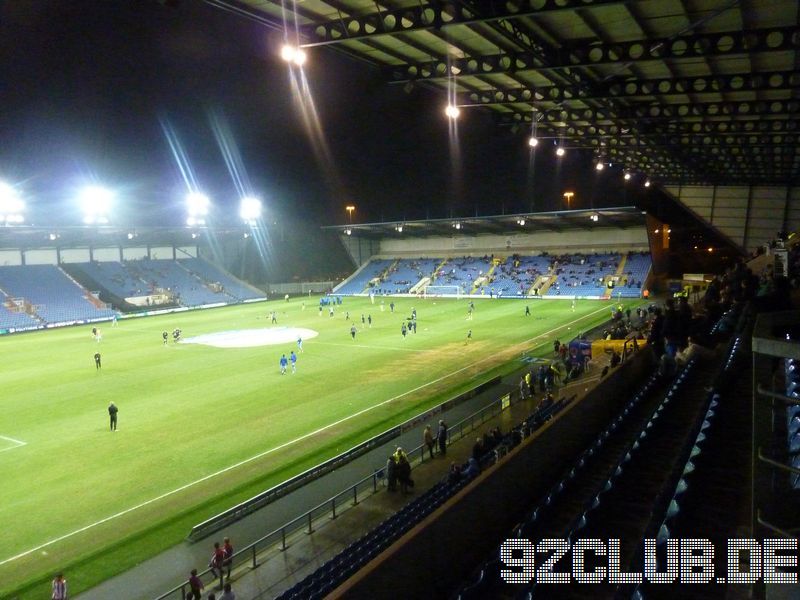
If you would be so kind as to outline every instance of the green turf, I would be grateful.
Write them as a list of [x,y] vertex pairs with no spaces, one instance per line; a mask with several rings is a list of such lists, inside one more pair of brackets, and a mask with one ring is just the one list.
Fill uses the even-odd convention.
[[[611,304],[580,300],[574,313],[566,301],[530,301],[533,317],[524,317],[524,301],[477,301],[474,320],[466,321],[467,300],[397,299],[394,315],[365,299],[346,299],[333,318],[318,314],[315,297],[120,321],[116,327],[101,323],[102,342],[93,341],[88,325],[0,338],[3,361],[3,392],[0,403],[0,519],[0,597],[17,591],[22,598],[40,598],[53,571],[69,567],[72,593],[91,586],[184,538],[192,525],[373,435],[493,373],[534,346],[549,345],[555,337],[565,340],[607,318]],[[180,327],[186,337],[220,331],[271,326],[265,315],[277,309],[279,325],[316,329],[320,336],[305,341],[296,374],[279,375],[278,356],[295,348],[294,344],[235,349],[161,343],[161,331]],[[402,338],[399,326],[414,305],[418,311],[418,333]],[[110,434],[106,409],[112,399],[119,407],[119,432]],[[361,312],[373,316],[372,329],[361,327]],[[96,373],[92,356],[100,350],[104,368]],[[349,332],[352,320],[360,330],[353,342]],[[472,341],[466,342],[467,329],[474,331]],[[26,443],[19,447],[5,437]]]

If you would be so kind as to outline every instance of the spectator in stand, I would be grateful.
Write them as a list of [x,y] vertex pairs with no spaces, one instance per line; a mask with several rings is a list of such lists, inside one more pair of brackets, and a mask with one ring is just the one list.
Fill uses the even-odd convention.
[[423,435],[423,440],[424,446],[428,449],[429,453],[431,459],[433,459],[434,453],[434,448],[435,444],[433,435],[431,425],[427,425],[424,430]]
[[472,452],[472,458],[480,461],[486,452],[486,446],[482,437],[478,437],[473,447]]
[[464,471],[463,474],[465,478],[470,479],[476,477],[480,472],[480,467],[478,462],[474,457],[469,459],[467,467]]
[[411,467],[406,455],[403,451],[399,453],[395,455],[397,462],[397,479],[400,485],[400,491],[405,494],[415,485],[411,477]]
[[697,343],[692,337],[689,336],[687,346],[676,354],[675,359],[678,366],[684,366],[693,359],[704,360],[713,357],[713,352]]
[[232,558],[234,553],[234,549],[230,541],[230,537],[225,537],[223,541],[223,547],[224,559],[223,566],[227,571],[227,578],[230,579],[231,574],[232,562]]
[[462,474],[460,467],[454,462],[451,463],[448,475],[448,482],[452,484],[461,480]]
[[386,469],[386,473],[387,485],[388,491],[392,492],[396,490],[397,484],[397,464],[394,455],[390,455],[387,461]]
[[219,577],[223,576],[223,567],[225,560],[225,554],[219,542],[214,542],[214,550],[208,566],[210,567],[213,578],[218,578],[217,569],[219,569],[220,573]]
[[447,426],[444,420],[440,420],[437,433],[437,438],[439,449],[440,455],[445,456],[446,455],[447,443]]
[[654,316],[651,322],[650,332],[647,339],[648,345],[652,348],[656,361],[658,361],[664,352],[664,346],[663,327],[664,319],[660,308],[654,308]]
[[204,588],[204,586],[197,574],[197,569],[192,569],[189,576],[188,582],[190,589],[189,598],[196,600],[200,600],[202,596],[202,591]]

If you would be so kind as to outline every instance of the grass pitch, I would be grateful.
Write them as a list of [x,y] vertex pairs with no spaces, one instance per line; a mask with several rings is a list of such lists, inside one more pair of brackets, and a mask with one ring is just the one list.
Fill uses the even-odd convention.
[[[553,338],[566,340],[608,318],[611,303],[579,300],[573,313],[569,301],[543,300],[529,302],[533,316],[524,316],[525,300],[476,300],[474,318],[466,321],[468,300],[394,299],[395,311],[364,299],[345,298],[332,318],[317,309],[316,297],[119,321],[117,327],[101,323],[102,341],[95,342],[88,325],[0,338],[3,377],[0,404],[0,554],[0,597],[45,598],[53,572],[67,571],[73,595],[183,539],[194,524],[345,449],[506,368],[523,352],[539,347],[539,353],[549,355]],[[279,375],[279,355],[297,349],[294,343],[246,348],[219,348],[161,342],[161,331],[182,328],[184,337],[229,330],[271,327],[267,314],[277,310],[278,326],[305,327],[319,332],[318,337],[304,341],[296,374]],[[418,313],[418,331],[403,338],[399,330],[414,306]],[[110,400],[119,406],[119,431],[110,433],[107,410]],[[372,328],[361,324],[361,313],[373,316]],[[93,354],[102,354],[102,370],[95,370]],[[359,329],[354,341],[350,334],[351,322]]]

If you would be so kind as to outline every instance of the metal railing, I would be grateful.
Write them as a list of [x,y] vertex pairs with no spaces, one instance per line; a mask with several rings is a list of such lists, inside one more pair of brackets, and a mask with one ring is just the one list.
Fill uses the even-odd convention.
[[[365,498],[378,492],[385,479],[385,470],[381,468],[276,529],[272,531],[235,553],[231,558],[231,569],[236,570],[245,567],[254,569],[259,566],[259,556],[270,550],[284,551],[288,546],[287,538],[302,531],[309,535],[314,532],[315,524],[324,518],[331,520],[335,519],[346,509],[356,506]],[[509,393],[449,427],[447,434],[447,445],[461,439],[496,416],[519,400],[518,394]],[[182,599],[190,598],[188,580],[159,596],[155,600]],[[413,467],[425,462],[427,447],[422,444],[406,452]],[[211,585],[217,580],[208,577],[212,571],[210,567],[198,575],[205,584]],[[218,580],[222,586],[222,576]],[[509,402],[504,406],[504,399]]]

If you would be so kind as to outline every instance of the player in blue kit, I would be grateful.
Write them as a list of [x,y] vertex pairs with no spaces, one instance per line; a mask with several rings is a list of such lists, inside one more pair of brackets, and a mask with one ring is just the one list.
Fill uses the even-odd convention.
[[288,360],[284,353],[281,357],[279,362],[280,366],[280,372],[282,375],[286,373],[288,362]]

